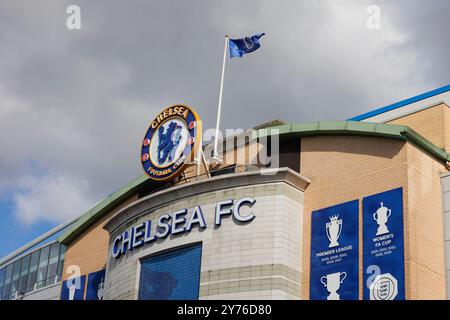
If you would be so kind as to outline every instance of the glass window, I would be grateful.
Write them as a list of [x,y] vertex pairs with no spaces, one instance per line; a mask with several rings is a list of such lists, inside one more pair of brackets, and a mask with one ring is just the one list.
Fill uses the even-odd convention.
[[27,282],[27,287],[26,292],[30,292],[35,290],[35,286],[37,277],[38,264],[39,262],[40,250],[33,252],[31,255],[30,267],[29,274]]
[[5,281],[3,289],[2,298],[4,300],[9,299],[9,295],[11,284],[11,280],[13,268],[13,264],[11,264],[6,267]]
[[46,285],[50,285],[56,283],[56,278],[58,266],[59,253],[60,249],[59,243],[55,243],[50,246],[50,252],[49,261],[46,280]]
[[18,289],[18,285],[20,274],[21,264],[22,260],[21,259],[14,262],[13,267],[12,278],[10,292],[10,298],[14,298]]
[[22,260],[22,264],[20,274],[19,282],[18,287],[18,291],[21,293],[25,293],[26,291],[27,281],[29,270],[30,261],[31,255],[26,255]]
[[66,246],[62,245],[60,245],[60,250],[58,266],[57,275],[57,281],[60,281],[62,278],[63,269],[64,265],[65,255],[66,250]]
[[0,270],[0,300],[2,299],[2,295],[4,282],[5,278],[6,268],[4,268]]
[[44,287],[46,278],[48,262],[49,258],[50,246],[48,246],[43,248],[39,251],[41,251],[37,275],[36,286],[37,289]]

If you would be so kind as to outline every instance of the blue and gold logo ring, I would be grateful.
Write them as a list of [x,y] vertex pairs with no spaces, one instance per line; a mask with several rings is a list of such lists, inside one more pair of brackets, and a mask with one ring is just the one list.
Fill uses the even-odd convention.
[[183,172],[195,156],[201,140],[202,131],[200,118],[193,108],[185,105],[178,104],[166,108],[154,119],[146,133],[141,146],[141,163],[146,174],[152,179],[158,181],[166,181],[175,178]]

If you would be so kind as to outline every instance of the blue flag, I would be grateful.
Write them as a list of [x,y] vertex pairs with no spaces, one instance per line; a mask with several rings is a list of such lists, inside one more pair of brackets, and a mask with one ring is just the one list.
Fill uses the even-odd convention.
[[241,57],[245,54],[250,53],[256,50],[261,46],[259,42],[260,38],[265,35],[265,33],[261,33],[250,37],[247,37],[239,39],[230,39],[229,42],[230,58],[237,57]]

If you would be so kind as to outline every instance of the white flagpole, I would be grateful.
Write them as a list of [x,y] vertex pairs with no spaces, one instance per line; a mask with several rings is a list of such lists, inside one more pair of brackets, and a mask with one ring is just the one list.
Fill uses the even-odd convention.
[[227,34],[225,37],[225,42],[223,60],[222,71],[220,87],[219,99],[217,117],[216,126],[215,137],[213,153],[213,159],[219,162],[223,162],[222,161],[219,157],[217,150],[218,144],[218,138],[220,125],[220,121],[222,104],[223,89],[224,81],[225,68],[226,64],[227,52],[229,43],[229,39]]

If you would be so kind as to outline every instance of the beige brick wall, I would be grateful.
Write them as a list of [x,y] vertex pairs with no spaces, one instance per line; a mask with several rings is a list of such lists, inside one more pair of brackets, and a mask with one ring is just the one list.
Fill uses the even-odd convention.
[[[303,267],[303,299],[309,299],[310,263],[310,248],[311,212],[316,210],[367,196],[400,187],[404,189],[405,257],[405,274],[407,299],[445,299],[443,236],[441,198],[439,173],[445,170],[443,164],[425,154],[407,142],[373,137],[324,136],[302,138],[301,174],[312,180],[305,192]],[[360,297],[362,298],[363,283],[362,276],[362,201],[360,201]]]
[[444,104],[443,106],[444,124],[444,137],[445,141],[444,142],[444,147],[446,151],[450,152],[450,107]]
[[408,186],[406,190],[408,205],[408,223],[406,232],[409,236],[410,245],[405,260],[407,269],[409,269],[409,278],[407,284],[410,289],[408,299],[446,299],[445,284],[444,223],[443,219],[442,200],[440,177],[441,173],[445,172],[443,165],[409,143],[407,147],[408,169]]
[[405,125],[414,130],[439,147],[450,151],[450,108],[444,104],[440,104],[433,107],[387,122],[389,124]]

